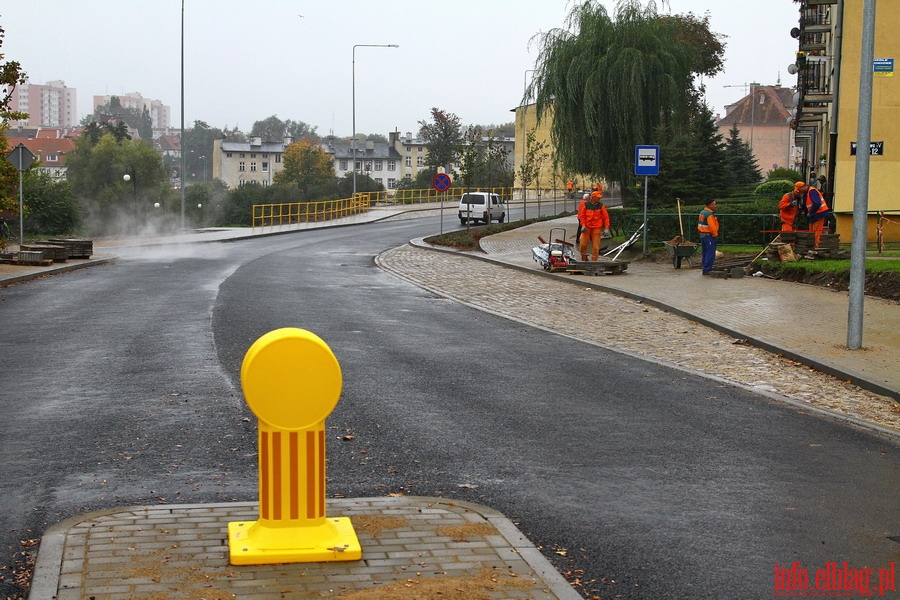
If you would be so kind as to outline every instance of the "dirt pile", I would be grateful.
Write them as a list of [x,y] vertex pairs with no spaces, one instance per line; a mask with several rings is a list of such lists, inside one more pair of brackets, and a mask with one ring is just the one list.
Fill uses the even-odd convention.
[[[769,269],[767,274],[778,276],[783,280],[821,286],[840,291],[847,291],[849,287],[849,272],[838,273],[816,272],[807,273],[801,270],[789,270],[779,275],[777,269]],[[866,275],[865,288],[865,294],[900,303],[900,273],[892,272],[881,272]]]

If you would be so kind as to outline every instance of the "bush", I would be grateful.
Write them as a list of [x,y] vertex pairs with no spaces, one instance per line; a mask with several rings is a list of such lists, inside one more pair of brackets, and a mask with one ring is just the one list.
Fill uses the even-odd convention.
[[754,190],[754,194],[758,196],[776,197],[780,199],[780,197],[794,189],[794,183],[800,179],[793,180],[783,179],[781,180],[771,180],[761,184]]
[[50,235],[60,235],[73,233],[82,225],[82,211],[76,200],[71,187],[66,181],[56,181],[44,172],[30,172],[23,188],[25,208],[24,228],[29,234]]
[[767,175],[767,181],[788,180],[793,183],[799,181],[805,181],[805,178],[796,170],[785,168],[780,168],[770,171]]

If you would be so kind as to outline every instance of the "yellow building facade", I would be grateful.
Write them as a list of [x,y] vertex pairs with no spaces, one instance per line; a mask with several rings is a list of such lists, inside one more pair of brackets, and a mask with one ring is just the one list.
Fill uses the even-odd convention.
[[[855,195],[856,157],[851,150],[857,139],[858,126],[863,25],[863,1],[805,0],[800,9],[798,68],[798,86],[801,98],[796,121],[798,143],[804,139],[807,146],[807,165],[818,172],[826,171],[830,179],[826,196],[837,219],[836,229],[844,243],[851,240]],[[876,11],[874,63],[863,68],[873,69],[871,139],[884,154],[870,155],[867,240],[875,241],[877,213],[882,210],[887,217],[900,222],[900,195],[894,192],[896,179],[900,172],[900,75],[894,72],[893,65],[900,57],[900,41],[895,33],[900,25],[900,0],[878,0]],[[900,224],[890,224],[884,228],[885,240],[900,241]]]

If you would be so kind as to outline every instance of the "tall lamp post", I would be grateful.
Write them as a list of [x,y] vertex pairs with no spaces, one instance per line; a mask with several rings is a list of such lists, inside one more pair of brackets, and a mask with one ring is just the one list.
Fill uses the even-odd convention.
[[358,44],[352,46],[352,126],[353,132],[351,141],[352,155],[353,183],[353,197],[355,198],[357,190],[356,185],[356,115],[355,92],[355,52],[357,47],[398,48],[398,44]]
[[135,234],[138,234],[139,224],[138,212],[137,191],[137,180],[134,167],[129,166],[126,173],[123,175],[123,179],[126,183],[131,182],[133,187],[133,204],[135,224]]

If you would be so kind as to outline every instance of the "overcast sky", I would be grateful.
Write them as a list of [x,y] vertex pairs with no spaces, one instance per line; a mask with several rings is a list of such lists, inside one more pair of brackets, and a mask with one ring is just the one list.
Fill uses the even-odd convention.
[[[213,127],[251,129],[253,122],[275,115],[315,126],[320,135],[348,136],[352,133],[353,45],[398,44],[398,48],[358,47],[355,53],[356,131],[386,135],[392,130],[417,132],[419,121],[429,120],[432,106],[457,114],[465,125],[510,122],[539,52],[532,36],[562,26],[571,5],[568,0],[396,0],[382,3],[370,0],[185,0],[184,99],[186,127],[201,119]],[[79,119],[92,111],[92,96],[136,92],[172,107],[172,127],[181,125],[181,0],[3,0],[0,23],[7,33],[1,50],[7,60],[17,60],[35,85],[58,79],[77,90]],[[707,100],[715,115],[747,93],[745,83],[754,82],[792,86],[796,80],[785,71],[798,46],[788,33],[798,22],[798,5],[791,0],[670,0],[671,13],[710,14],[712,31],[726,35],[725,73],[707,82]],[[615,0],[604,0],[604,5],[612,12]],[[661,1],[659,12],[669,12]]]

